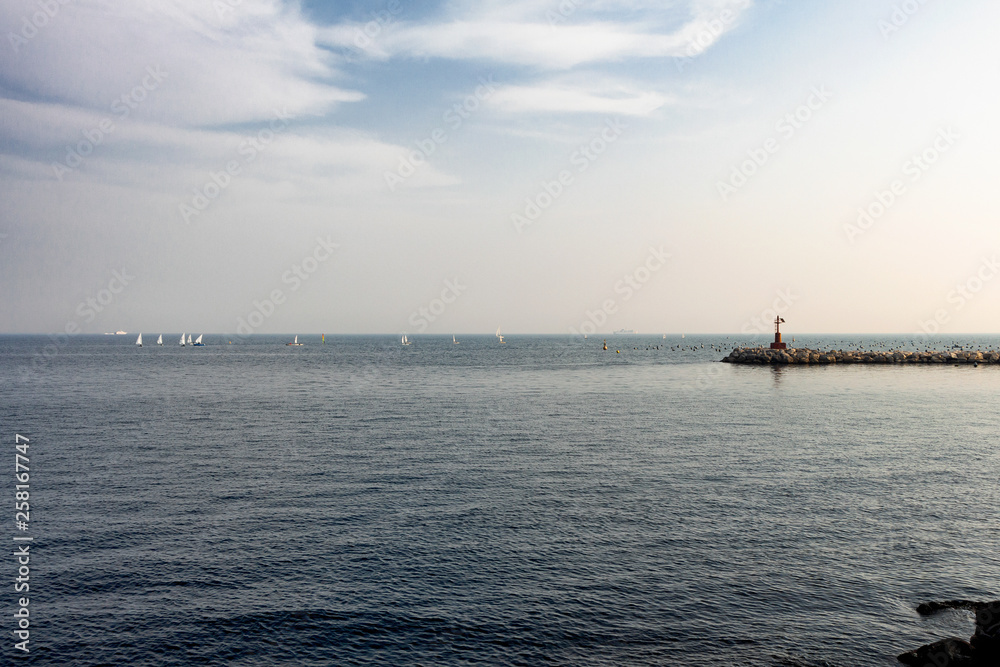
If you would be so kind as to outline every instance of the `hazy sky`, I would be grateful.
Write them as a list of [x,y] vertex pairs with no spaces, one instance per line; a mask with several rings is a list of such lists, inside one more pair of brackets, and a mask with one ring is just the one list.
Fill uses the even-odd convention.
[[949,333],[1000,331],[1000,229],[996,199],[1000,138],[998,86],[1000,3],[989,1],[582,0],[303,2],[268,0],[5,0],[0,9],[0,331],[165,332],[494,333],[636,330],[643,332],[750,332],[779,310],[793,332],[916,332],[923,326]]

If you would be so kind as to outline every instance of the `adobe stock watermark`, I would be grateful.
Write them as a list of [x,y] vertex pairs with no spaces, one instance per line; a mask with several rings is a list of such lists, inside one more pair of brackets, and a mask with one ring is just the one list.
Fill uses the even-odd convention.
[[944,325],[950,321],[953,314],[963,309],[1000,271],[1000,264],[996,254],[989,258],[983,258],[981,263],[969,278],[955,286],[946,296],[946,303],[951,304],[951,308],[938,308],[931,319],[918,321],[919,330],[915,333],[926,336],[939,333]]
[[800,298],[793,293],[791,287],[784,290],[778,290],[770,307],[762,310],[759,316],[748,319],[743,325],[740,330],[742,334],[755,336],[759,334],[771,333],[773,329],[775,318],[787,312],[790,307]]
[[[283,285],[288,285],[291,293],[297,292],[307,280],[318,271],[319,267],[331,257],[339,245],[331,241],[328,234],[327,238],[317,237],[316,244],[310,253],[281,274],[280,280]],[[287,302],[288,294],[280,288],[274,288],[264,298],[253,300],[253,309],[244,317],[238,318],[236,330],[237,336],[244,337],[252,334],[274,315],[278,307]]]
[[37,373],[43,365],[53,360],[69,342],[69,336],[81,333],[80,319],[87,323],[91,323],[102,313],[118,300],[127,287],[135,280],[136,276],[130,274],[124,266],[121,270],[111,270],[111,277],[105,286],[83,300],[77,305],[75,312],[78,318],[69,320],[65,325],[63,331],[48,335],[50,342],[32,353],[31,366],[31,373]]
[[461,101],[454,104],[442,114],[442,119],[451,130],[439,127],[432,130],[426,138],[414,141],[417,148],[404,155],[399,157],[396,171],[384,171],[384,179],[390,191],[395,192],[396,188],[416,173],[436,151],[438,146],[446,143],[449,138],[449,132],[456,132],[463,124],[498,88],[491,74],[486,77],[478,77],[479,85]]
[[[852,224],[845,224],[843,228],[848,241],[853,244],[856,238],[864,234],[898,202],[900,197],[907,192],[906,182],[902,179],[895,179],[883,190],[878,190],[869,204],[858,208],[856,221]],[[916,183],[957,141],[961,136],[951,128],[940,128],[932,144],[920,152],[913,155],[904,162],[901,168],[902,175],[909,178],[910,183]]]
[[823,86],[813,87],[807,99],[793,111],[784,115],[774,126],[779,136],[772,136],[765,140],[759,148],[754,148],[747,151],[748,159],[733,167],[727,181],[718,181],[716,187],[723,202],[727,201],[729,197],[745,186],[749,181],[769,160],[781,147],[783,141],[790,141],[813,117],[829,100],[833,95]]
[[918,13],[929,0],[904,0],[903,2],[893,6],[893,11],[887,19],[880,19],[877,25],[880,32],[885,40],[889,39],[891,35],[903,28],[914,15]]
[[736,19],[736,15],[731,9],[723,9],[718,15],[706,22],[704,27],[691,38],[682,56],[675,56],[674,61],[679,73],[683,73],[685,67],[717,40]]
[[219,20],[222,21],[238,7],[243,4],[244,0],[214,0],[213,5]]
[[368,49],[387,27],[395,21],[398,14],[402,12],[401,3],[397,0],[389,0],[383,9],[370,12],[371,19],[355,31],[353,43],[357,50],[362,51]]
[[444,314],[450,304],[454,303],[468,287],[460,283],[458,278],[444,281],[444,287],[441,291],[439,297],[433,299],[425,306],[420,307],[410,315],[408,321],[410,325],[417,328],[418,333],[424,332],[428,326]]
[[[574,173],[569,169],[562,169],[550,180],[543,180],[540,184],[540,188],[534,196],[526,197],[524,209],[520,213],[516,212],[510,215],[511,221],[519,235],[527,227],[538,221],[544,211],[551,207],[554,203],[574,181]],[[578,147],[569,157],[570,166],[575,167],[577,174],[582,174],[617,140],[628,126],[618,118],[605,120],[605,127],[588,142]]]
[[584,0],[561,0],[556,8],[547,10],[545,15],[550,27],[554,28],[563,23],[582,5]]
[[22,16],[21,29],[16,33],[12,31],[8,33],[8,39],[15,54],[19,54],[19,49],[26,44],[38,34],[40,30],[47,26],[51,20],[57,16],[62,6],[69,4],[73,0],[38,0],[37,5],[40,9],[29,16]]
[[278,134],[287,128],[294,117],[286,109],[274,111],[274,117],[269,122],[267,127],[261,129],[256,134],[243,139],[236,152],[242,159],[229,160],[220,171],[210,171],[208,178],[201,186],[193,188],[194,195],[189,201],[179,204],[179,212],[185,223],[190,224],[191,220],[206,210],[232,183],[234,178],[239,175],[244,167],[252,163],[275,139]]
[[116,129],[115,119],[120,122],[124,121],[148,98],[149,94],[157,90],[162,82],[168,77],[168,73],[162,70],[160,65],[145,67],[146,74],[137,85],[114,100],[110,106],[110,110],[115,116],[102,119],[94,128],[82,131],[83,139],[73,146],[66,146],[66,158],[61,162],[52,162],[55,178],[62,181],[65,174],[73,171],[82,165],[87,157],[93,153],[96,147],[101,145]]
[[700,365],[694,378],[684,384],[685,388],[691,391],[703,392],[710,389],[730,370],[725,364],[719,363],[713,363]]
[[612,297],[604,300],[598,309],[585,311],[586,318],[580,325],[578,329],[570,326],[570,332],[576,335],[597,334],[598,328],[606,324],[611,316],[618,312],[619,305],[628,301],[651,279],[653,275],[665,266],[671,254],[665,251],[662,246],[656,248],[649,246],[646,260],[631,272],[625,275],[613,285],[614,294],[621,295],[620,303],[617,298]]

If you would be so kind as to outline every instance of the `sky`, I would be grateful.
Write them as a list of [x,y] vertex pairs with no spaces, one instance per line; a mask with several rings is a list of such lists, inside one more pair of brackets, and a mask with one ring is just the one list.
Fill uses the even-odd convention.
[[0,332],[409,333],[612,333],[769,333],[775,315],[785,318],[784,333],[967,333],[1000,331],[1000,231],[995,194],[1000,145],[1000,96],[993,74],[1000,59],[1000,4],[984,0],[949,3],[938,0],[659,0],[285,2],[278,0],[6,0],[0,11]]

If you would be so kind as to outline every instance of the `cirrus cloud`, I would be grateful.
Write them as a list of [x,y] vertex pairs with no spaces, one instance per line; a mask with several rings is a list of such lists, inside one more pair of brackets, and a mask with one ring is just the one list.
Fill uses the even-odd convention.
[[[621,61],[628,58],[672,57],[689,55],[696,38],[699,54],[737,25],[740,15],[752,5],[752,0],[696,0],[676,4],[667,13],[673,20],[665,21],[663,3],[625,2],[616,0],[584,5],[578,3],[522,2],[498,8],[495,3],[475,4],[458,3],[444,15],[420,22],[402,22],[390,26],[369,43],[361,47],[356,38],[362,24],[347,22],[322,30],[319,37],[323,43],[336,47],[356,49],[375,59],[387,59],[395,57],[461,59],[482,59],[545,69],[568,69],[582,65]],[[652,27],[645,19],[655,13],[658,18]]]
[[[66,5],[27,41],[18,44],[13,56],[0,59],[0,84],[7,97],[44,100],[85,108],[106,110],[113,101],[139,84],[147,67],[160,67],[169,77],[152,98],[135,110],[135,116],[170,125],[203,126],[249,122],[269,117],[275,107],[287,108],[296,115],[324,113],[339,103],[362,100],[365,95],[333,84],[340,75],[330,54],[316,45],[317,27],[305,19],[295,6],[276,0],[242,0],[237,6],[193,0],[153,0],[141,3],[117,1],[80,0]],[[19,35],[23,18],[38,11],[35,1],[18,0],[0,8],[0,32]]]

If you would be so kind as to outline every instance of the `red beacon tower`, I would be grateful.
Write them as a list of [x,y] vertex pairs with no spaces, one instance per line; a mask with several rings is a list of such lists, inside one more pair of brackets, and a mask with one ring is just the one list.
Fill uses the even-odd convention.
[[781,340],[780,323],[784,323],[786,321],[779,316],[776,316],[775,321],[775,341],[770,345],[770,349],[776,349],[783,350],[787,349],[786,344]]

